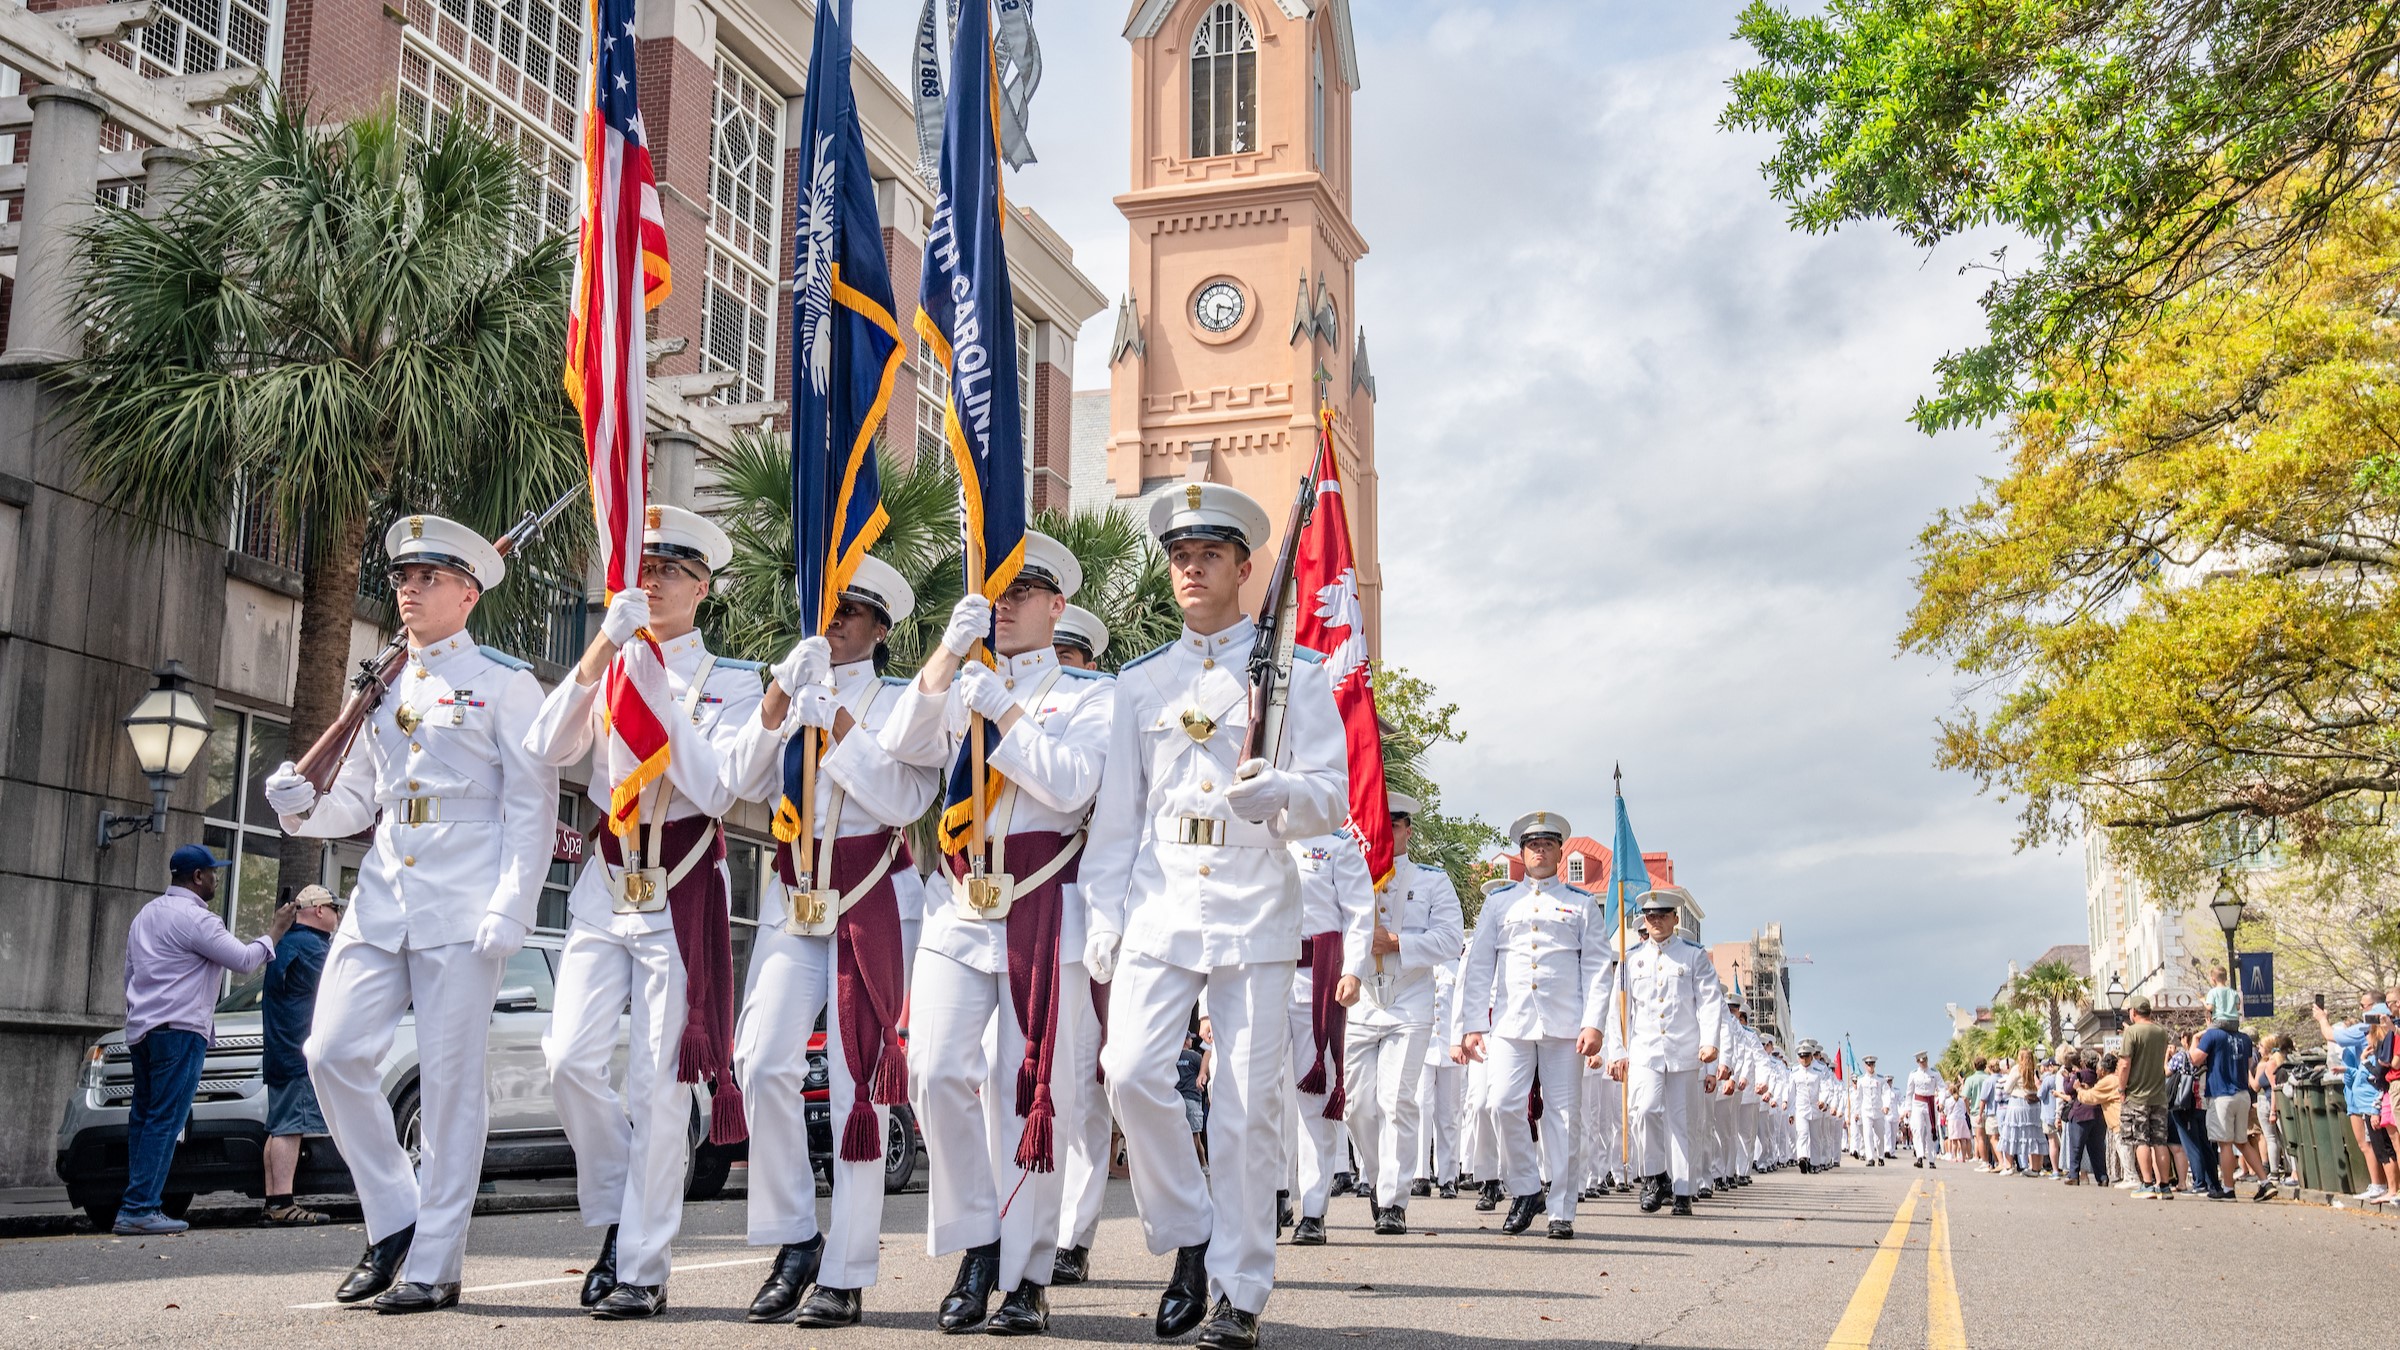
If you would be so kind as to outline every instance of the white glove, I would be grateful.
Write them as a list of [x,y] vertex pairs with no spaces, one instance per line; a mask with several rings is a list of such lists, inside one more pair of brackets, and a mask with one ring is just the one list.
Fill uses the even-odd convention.
[[992,608],[990,601],[979,593],[965,595],[955,605],[941,641],[943,649],[963,659],[971,652],[976,644],[987,639],[991,632]]
[[979,662],[969,661],[957,676],[956,687],[966,708],[996,722],[1015,708],[1014,694],[997,673]]
[[631,587],[617,593],[609,603],[601,625],[601,634],[612,645],[621,648],[631,644],[637,631],[649,625],[651,618],[649,596],[640,587]]
[[496,912],[487,912],[481,922],[473,942],[473,950],[479,955],[504,959],[517,953],[523,946],[528,933],[527,926],[506,915]]
[[281,815],[303,815],[313,808],[319,796],[316,787],[298,772],[294,763],[287,760],[265,778],[263,785],[265,797],[270,807]]
[[788,716],[801,726],[831,731],[841,707],[830,688],[821,684],[807,684],[792,695],[792,706]]
[[831,680],[829,643],[822,635],[802,638],[773,670],[774,679],[788,696],[796,695],[802,687],[810,685],[829,685]]
[[1120,936],[1114,933],[1094,931],[1088,935],[1083,958],[1090,979],[1103,984],[1111,982],[1118,960],[1121,944]]
[[1234,783],[1225,792],[1227,804],[1239,818],[1254,823],[1264,823],[1288,805],[1289,789],[1286,775],[1270,767],[1265,759],[1250,759],[1237,766]]

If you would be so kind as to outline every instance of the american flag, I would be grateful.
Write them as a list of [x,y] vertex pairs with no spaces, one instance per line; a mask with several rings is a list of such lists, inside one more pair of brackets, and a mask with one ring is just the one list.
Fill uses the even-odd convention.
[[[637,584],[647,504],[645,314],[669,295],[671,284],[662,211],[638,103],[635,0],[589,0],[578,274],[571,305],[565,384],[581,412],[607,593]],[[611,825],[628,835],[638,821],[638,795],[666,766],[664,726],[622,670],[622,656],[607,685],[609,722],[631,760],[615,785]]]

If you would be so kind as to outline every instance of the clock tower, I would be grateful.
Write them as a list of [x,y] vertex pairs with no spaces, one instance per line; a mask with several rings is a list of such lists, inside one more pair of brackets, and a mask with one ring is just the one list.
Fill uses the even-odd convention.
[[1115,199],[1130,228],[1129,286],[1113,336],[1108,469],[1119,499],[1127,503],[1193,482],[1229,483],[1259,500],[1275,522],[1277,540],[1260,558],[1244,600],[1256,611],[1291,502],[1316,450],[1316,408],[1330,406],[1370,650],[1381,653],[1376,474],[1372,446],[1374,385],[1355,308],[1355,266],[1368,248],[1351,220],[1351,97],[1359,83],[1348,0],[1137,0],[1125,29],[1133,57],[1132,190]]

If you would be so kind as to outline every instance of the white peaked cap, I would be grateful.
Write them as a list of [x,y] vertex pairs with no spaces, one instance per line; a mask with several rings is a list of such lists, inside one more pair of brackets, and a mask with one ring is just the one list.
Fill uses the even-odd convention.
[[726,533],[712,521],[688,509],[667,505],[651,505],[646,508],[646,526],[643,537],[645,554],[700,562],[711,573],[722,570],[732,559],[732,546]]
[[889,624],[896,625],[907,618],[913,610],[915,599],[912,588],[891,565],[870,554],[861,558],[850,583],[839,592],[844,597],[855,599],[879,609]]
[[1056,624],[1054,640],[1062,639],[1085,647],[1096,660],[1105,653],[1109,640],[1109,630],[1103,621],[1091,611],[1070,603]]
[[1079,562],[1065,546],[1046,534],[1029,530],[1024,537],[1024,558],[1020,574],[1022,579],[1048,585],[1071,600],[1082,585],[1082,570]]
[[1387,804],[1389,813],[1396,816],[1405,815],[1413,817],[1420,811],[1420,805],[1416,799],[1402,792],[1387,790]]
[[507,572],[501,555],[481,533],[452,520],[432,515],[411,515],[398,518],[387,531],[384,548],[392,566],[416,563],[447,567],[472,577],[483,590],[499,585]]
[[1554,812],[1535,811],[1518,817],[1512,824],[1509,831],[1510,840],[1521,845],[1525,838],[1534,834],[1553,834],[1562,841],[1571,836],[1571,828],[1566,818]]
[[1658,887],[1638,893],[1634,900],[1634,907],[1639,910],[1680,910],[1692,899],[1686,889],[1678,886]]
[[1227,485],[1211,483],[1188,483],[1160,494],[1150,503],[1149,531],[1163,544],[1188,536],[1210,537],[1240,543],[1255,553],[1265,548],[1272,526],[1265,509],[1249,495]]

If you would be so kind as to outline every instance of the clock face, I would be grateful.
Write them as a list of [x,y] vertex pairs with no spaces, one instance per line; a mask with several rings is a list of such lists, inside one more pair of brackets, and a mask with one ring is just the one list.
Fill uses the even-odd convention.
[[1194,316],[1202,328],[1212,333],[1227,333],[1241,321],[1246,304],[1242,290],[1230,281],[1215,281],[1204,287],[1194,299]]

